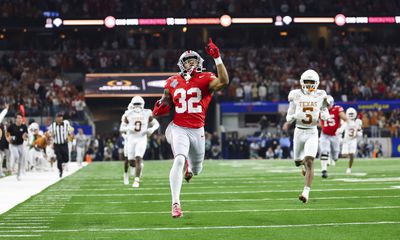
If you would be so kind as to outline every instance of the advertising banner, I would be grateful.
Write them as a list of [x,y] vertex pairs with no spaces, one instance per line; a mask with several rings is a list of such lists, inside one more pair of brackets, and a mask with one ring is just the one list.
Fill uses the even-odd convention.
[[136,95],[139,95],[143,97],[162,97],[164,86],[167,78],[177,73],[96,73],[94,74],[86,74],[85,79],[85,97],[90,98],[119,97],[132,97]]

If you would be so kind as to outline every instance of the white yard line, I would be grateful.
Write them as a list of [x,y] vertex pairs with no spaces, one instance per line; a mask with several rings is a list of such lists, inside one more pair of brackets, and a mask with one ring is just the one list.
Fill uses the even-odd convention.
[[[6,177],[0,179],[0,213],[1,215],[20,203],[23,202],[32,196],[38,194],[46,188],[52,185],[60,180],[58,176],[58,172],[28,172],[22,176],[21,181],[17,181],[16,176],[14,175]],[[76,163],[71,163],[69,166],[69,171],[64,173],[64,177],[70,175],[80,169]]]
[[[364,207],[354,208],[356,207],[348,208],[317,208],[313,209],[309,208],[280,209],[246,209],[224,210],[203,210],[185,211],[191,213],[200,213],[198,214],[207,213],[233,213],[256,212],[290,212],[295,211],[293,212],[304,211],[340,211],[363,210],[386,209],[400,209],[400,206],[379,206],[375,207]],[[110,213],[102,212],[84,212],[64,213],[60,213],[59,216],[82,215],[124,215],[147,214],[167,214],[171,211],[152,211],[134,212],[130,212],[126,211],[124,212],[108,212]]]
[[11,229],[9,228],[16,229],[46,229],[44,228],[48,229],[50,227],[48,226],[9,226],[11,227],[4,226],[0,226],[0,229]]
[[[292,201],[298,198],[289,197],[291,198],[266,198],[256,199],[252,198],[238,199],[187,199],[183,202],[251,202],[274,201]],[[98,204],[102,205],[111,204],[122,204],[143,203],[168,203],[172,201],[168,200],[148,200],[150,201],[145,200],[141,201],[142,200],[137,200],[133,201],[129,200],[130,201],[114,201],[82,202],[70,202],[69,205],[86,205],[91,204],[89,205]],[[334,197],[312,197],[311,200],[336,200],[357,199],[370,199],[393,198],[399,198],[400,200],[400,195],[388,196],[381,196],[375,195],[377,196],[346,196],[342,197],[338,196]],[[51,214],[58,214],[56,213],[50,213]],[[20,212],[23,213],[23,211]]]
[[[204,176],[195,177],[204,182],[221,182],[218,180],[223,180],[222,182],[228,182],[233,181],[237,182],[239,180],[249,180],[249,182],[257,182],[261,181],[270,182],[282,182],[282,179],[287,180],[291,179],[296,180],[302,177],[299,169],[297,169],[298,175],[292,176],[271,176],[249,177],[239,177],[241,176],[233,177],[222,177],[218,176],[212,177],[202,177]],[[81,182],[80,186],[84,186],[90,184],[91,182],[95,183],[99,185],[121,185],[123,183],[123,178],[115,178],[109,177],[111,178],[97,178],[95,179],[83,178],[80,180],[74,177],[74,181]],[[168,182],[168,177],[166,174],[165,178],[158,179],[142,177],[144,181],[160,183]],[[339,176],[349,176],[348,174],[342,173],[344,174],[338,173],[330,173],[330,177]],[[368,173],[355,173],[350,176],[366,176]],[[107,182],[102,184],[102,180],[107,181],[111,181],[111,183]],[[116,181],[122,182],[120,184],[112,182]],[[62,190],[62,188],[58,188],[56,189]],[[129,178],[132,180],[132,177]],[[274,179],[267,179],[272,178]]]
[[[143,191],[164,190],[170,190],[169,184],[164,187],[148,187],[144,186],[138,189],[135,189],[131,187],[127,188],[121,184],[119,185],[122,188],[85,188],[73,189],[75,188],[61,190],[67,192],[80,191]],[[216,189],[239,188],[266,188],[266,185],[250,185],[252,186],[244,185],[218,186],[200,186],[192,187],[188,185],[182,187],[185,189]],[[370,182],[351,182],[345,183],[341,182],[333,183],[324,183],[320,185],[320,187],[333,186],[349,186],[354,185],[359,186],[364,183],[367,185],[375,185],[396,184],[399,182],[396,181],[392,182],[374,182],[376,183]],[[273,185],[273,187],[281,187],[288,186],[288,184],[284,184],[280,185]],[[60,190],[50,190],[47,192],[52,192],[59,193]],[[297,182],[293,182],[293,184],[298,184]],[[35,205],[30,205],[33,206]]]
[[[160,227],[152,228],[151,227],[147,228],[97,228],[73,229],[66,229],[30,230],[30,232],[35,233],[59,233],[82,232],[121,232],[144,231],[169,231],[192,230],[209,230],[232,229],[258,229],[279,228],[318,227],[323,227],[354,226],[371,225],[400,224],[400,221],[377,221],[375,222],[354,222],[330,223],[308,224],[300,224],[278,225],[256,225],[224,226],[206,226],[182,227],[170,228],[166,227],[164,228]],[[20,230],[0,230],[0,232],[12,233],[25,232]]]
[[27,234],[25,235],[0,235],[0,238],[7,237],[7,238],[10,237],[16,238],[17,237],[23,238],[26,237],[30,237],[28,238],[33,237],[41,237],[41,235]]
[[[288,190],[268,190],[246,191],[230,191],[208,192],[184,192],[180,195],[210,195],[231,194],[241,194],[264,193],[274,193],[278,192],[282,193],[289,192],[301,192],[301,189],[292,189]],[[69,194],[69,196],[74,197],[110,197],[114,196],[118,197],[123,196],[169,196],[171,193],[137,193],[133,191],[129,194],[122,193],[108,194],[104,193],[94,194]],[[397,188],[390,187],[388,188],[336,188],[328,189],[330,188],[324,189],[312,189],[312,192],[321,192],[344,191],[378,191],[391,190],[398,191]],[[56,198],[61,195],[55,195],[55,194],[51,197]]]
[[[12,223],[8,222],[4,223],[5,222],[0,222],[0,226],[15,225],[20,225],[20,223],[10,222]],[[31,223],[26,223],[23,225],[42,225],[42,223],[35,223],[29,222]]]

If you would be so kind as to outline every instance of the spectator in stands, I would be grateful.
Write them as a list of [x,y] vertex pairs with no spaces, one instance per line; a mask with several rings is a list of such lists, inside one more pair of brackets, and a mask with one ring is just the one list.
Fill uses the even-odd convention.
[[265,158],[268,159],[273,159],[275,155],[274,150],[273,151],[272,147],[269,147],[265,154]]
[[260,147],[258,142],[256,141],[252,141],[252,143],[250,145],[250,159],[258,159],[259,157],[259,153]]
[[285,132],[279,140],[279,144],[282,149],[282,158],[285,159],[290,158],[290,150],[291,144],[290,139],[286,133]]

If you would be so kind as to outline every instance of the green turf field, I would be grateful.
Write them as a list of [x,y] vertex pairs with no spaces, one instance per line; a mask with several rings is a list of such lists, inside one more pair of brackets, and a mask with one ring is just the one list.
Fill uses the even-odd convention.
[[66,178],[11,210],[0,217],[0,239],[75,239],[130,239],[194,240],[233,239],[359,239],[400,239],[400,159],[389,160],[356,160],[352,175],[344,175],[347,161],[341,160],[336,167],[329,167],[330,179],[322,180],[320,176],[320,161],[316,162],[316,173],[314,184],[311,191],[309,203],[303,204],[297,198],[303,188],[303,179],[292,161],[243,160],[239,161],[206,161],[204,169],[200,176],[196,176],[190,184],[184,183],[181,199],[185,217],[178,219],[172,219],[170,213],[171,204],[168,178],[171,161],[145,161],[144,174],[140,190],[122,184],[122,162],[93,163],[73,175]]

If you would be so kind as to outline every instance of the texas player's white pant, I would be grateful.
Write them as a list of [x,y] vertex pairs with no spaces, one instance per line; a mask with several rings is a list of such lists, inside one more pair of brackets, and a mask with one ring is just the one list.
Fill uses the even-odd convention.
[[357,150],[357,139],[354,139],[350,140],[344,140],[342,143],[342,152],[340,152],[344,155],[351,154],[355,154]]
[[168,126],[166,130],[166,139],[171,145],[172,150],[175,157],[179,155],[183,155],[187,159],[189,163],[189,167],[195,175],[199,174],[201,172],[204,158],[205,154],[205,145],[204,128],[189,128],[178,126],[171,122]]
[[321,133],[319,145],[320,145],[320,153],[330,155],[331,159],[336,160],[338,159],[340,151],[340,137],[338,136],[333,136],[322,133]]
[[127,138],[126,144],[127,146],[127,156],[128,160],[133,160],[137,157],[143,158],[144,154],[146,150],[147,144],[147,135],[139,136],[133,134],[129,134]]
[[31,160],[34,164],[36,169],[39,170],[44,170],[49,169],[49,165],[44,152],[43,150],[38,150],[34,148],[31,148],[29,151],[29,155]]
[[316,127],[315,128],[307,129],[301,129],[297,127],[296,126],[294,133],[294,138],[293,142],[294,144],[293,148],[294,154],[294,160],[302,160],[306,156],[310,156],[315,158],[318,150],[318,131]]
[[123,149],[124,157],[128,157],[128,138],[127,136],[123,136],[124,140],[124,147]]

